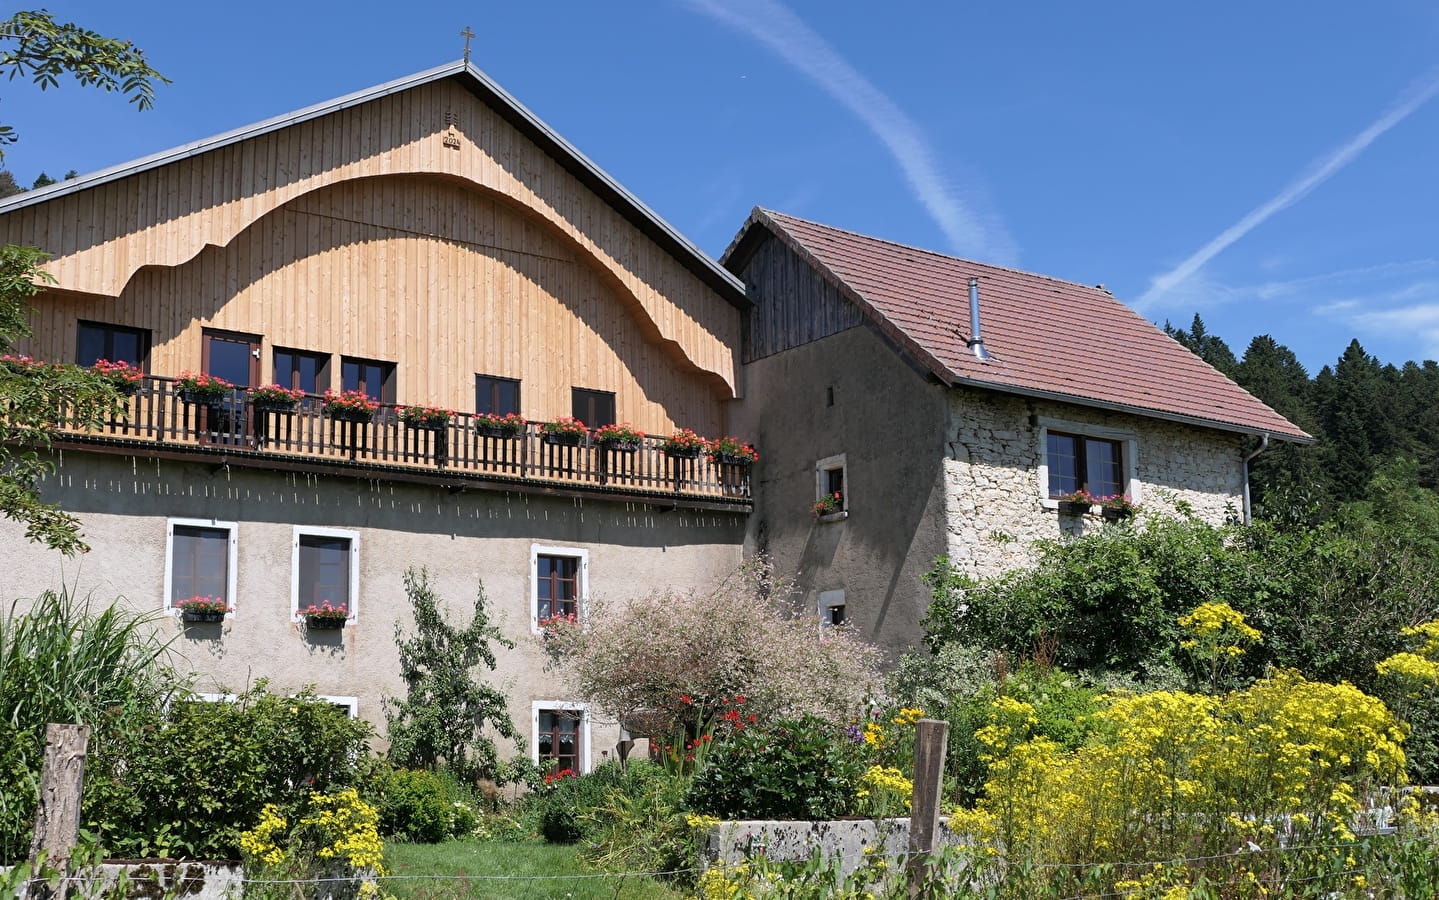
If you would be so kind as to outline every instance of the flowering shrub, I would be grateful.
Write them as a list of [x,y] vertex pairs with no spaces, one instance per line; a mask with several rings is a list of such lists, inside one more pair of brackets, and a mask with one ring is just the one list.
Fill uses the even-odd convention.
[[[1214,697],[1170,691],[1107,698],[1094,718],[1087,741],[1071,750],[1033,732],[1039,720],[1033,705],[1002,695],[992,703],[988,722],[977,734],[990,775],[977,806],[951,819],[951,825],[997,841],[999,877],[1016,875],[1016,866],[1053,873],[1068,864],[1098,865],[1107,863],[1227,858],[1234,847],[1336,843],[1354,840],[1350,829],[1364,794],[1404,779],[1403,728],[1381,702],[1348,685],[1314,683],[1293,672],[1281,671],[1245,690]],[[1113,890],[1125,870],[1115,870],[1106,884],[1086,888],[1092,891]]]
[[328,600],[320,605],[307,605],[300,613],[306,618],[327,619],[347,619],[350,614],[346,605],[332,605]]
[[711,461],[717,464],[723,462],[742,462],[751,463],[757,461],[759,457],[757,452],[751,445],[733,437],[727,436],[708,441],[708,454]]
[[336,392],[332,389],[327,389],[324,394],[323,410],[331,414],[338,412],[372,413],[378,409],[380,404],[371,398],[362,390],[357,389],[340,392]]
[[183,612],[220,613],[226,613],[230,612],[227,602],[222,598],[196,595],[173,604],[175,608]]
[[587,700],[607,714],[624,719],[641,710],[658,720],[653,731],[699,737],[726,708],[725,698],[745,697],[745,712],[761,720],[810,713],[842,727],[877,689],[878,651],[842,626],[819,631],[813,618],[794,617],[787,611],[792,585],[776,579],[762,561],[745,565],[708,590],[685,592],[654,591],[619,602],[591,599],[584,628],[562,628],[549,642],[559,668],[574,683],[577,699]]
[[379,812],[360,798],[357,791],[350,787],[335,794],[311,793],[303,807],[288,816],[277,804],[266,804],[257,825],[239,837],[247,878],[257,882],[292,882],[319,878],[330,879],[325,885],[328,896],[377,897],[380,893],[373,877],[387,875],[383,862],[383,844],[378,831]]
[[223,379],[206,373],[196,373],[184,370],[176,381],[176,385],[178,389],[201,395],[218,397],[232,390],[235,386]]
[[22,372],[38,368],[43,368],[45,364],[28,355],[22,354],[5,354],[0,356],[0,364],[13,371]]
[[561,417],[553,421],[546,422],[541,425],[541,430],[545,435],[560,436],[577,436],[582,437],[587,434],[588,430],[585,424],[579,419],[572,417]]
[[112,362],[105,359],[98,359],[91,367],[92,371],[110,381],[118,387],[124,387],[138,384],[144,379],[144,373],[141,369],[123,361]]
[[257,402],[285,406],[292,406],[305,397],[305,392],[298,389],[287,388],[275,383],[252,388],[248,392],[248,399],[253,403]]
[[498,429],[513,434],[517,434],[524,430],[527,421],[521,416],[514,413],[501,414],[485,413],[478,413],[473,418],[473,423],[477,428]]
[[673,433],[661,442],[661,449],[666,451],[697,452],[706,448],[708,444],[707,440],[688,428],[683,428]]
[[812,506],[812,513],[816,518],[836,513],[842,510],[843,505],[842,500],[842,495],[837,492],[826,496],[815,502]]
[[635,428],[627,422],[602,426],[594,431],[594,439],[600,443],[636,445],[645,438],[645,433]]
[[455,411],[445,408],[426,406],[407,406],[401,408],[399,414],[400,419],[408,425],[419,426],[441,425],[448,422],[456,415]]
[[1211,689],[1217,688],[1228,664],[1243,654],[1245,645],[1263,642],[1260,632],[1247,624],[1244,615],[1222,601],[1202,604],[1176,621],[1190,635],[1180,641],[1180,646],[1190,654],[1197,671],[1204,675]]

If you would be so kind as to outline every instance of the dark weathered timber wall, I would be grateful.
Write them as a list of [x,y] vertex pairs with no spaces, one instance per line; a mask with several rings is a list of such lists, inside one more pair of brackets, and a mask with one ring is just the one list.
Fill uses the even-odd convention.
[[746,293],[754,305],[745,322],[742,360],[747,363],[863,324],[863,313],[843,296],[838,288],[831,284],[781,241],[771,236],[753,253],[743,271]]

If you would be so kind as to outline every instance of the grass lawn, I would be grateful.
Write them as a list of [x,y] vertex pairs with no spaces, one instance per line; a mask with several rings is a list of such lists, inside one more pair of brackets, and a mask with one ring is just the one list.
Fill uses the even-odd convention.
[[[386,844],[385,859],[392,876],[382,881],[382,889],[404,900],[447,900],[451,898],[495,898],[499,900],[545,900],[563,898],[606,900],[678,900],[685,895],[665,884],[647,878],[612,876],[589,869],[578,859],[575,847],[536,842],[516,843],[454,841],[437,844]],[[405,878],[401,876],[449,876],[441,878]]]

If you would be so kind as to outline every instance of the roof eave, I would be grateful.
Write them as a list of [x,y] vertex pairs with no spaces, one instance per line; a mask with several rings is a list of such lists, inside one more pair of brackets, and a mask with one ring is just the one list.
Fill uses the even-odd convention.
[[750,307],[742,282],[706,254],[548,125],[471,63],[460,60],[171,149],[0,200],[0,214],[38,204],[197,155],[426,84],[448,78],[459,78],[471,92],[543,148],[547,153],[727,301],[741,310]]
[[1257,437],[1267,434],[1270,438],[1303,445],[1316,444],[1316,439],[1306,433],[1297,434],[1268,429],[1262,427],[1181,414],[1163,410],[1099,400],[1065,393],[992,382],[952,374],[950,386],[967,387],[1054,401],[1081,406]]

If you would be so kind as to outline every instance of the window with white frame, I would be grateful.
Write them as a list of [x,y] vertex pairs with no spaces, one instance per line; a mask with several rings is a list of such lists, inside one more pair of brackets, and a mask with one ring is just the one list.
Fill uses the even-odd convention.
[[815,468],[816,482],[816,504],[827,503],[831,512],[835,513],[847,511],[849,497],[846,478],[846,458],[844,453],[819,460]]
[[358,718],[358,698],[350,696],[339,696],[317,695],[316,699],[328,703],[344,714],[347,718],[354,719]]
[[568,769],[577,774],[588,773],[590,766],[589,716],[587,704],[574,702],[541,700],[532,702],[533,760],[546,768],[547,772],[557,772]]
[[538,632],[543,621],[559,617],[581,619],[588,594],[588,551],[584,549],[531,545],[531,629]]
[[1049,419],[1040,419],[1040,475],[1041,497],[1048,501],[1080,491],[1086,491],[1095,498],[1134,494],[1134,468],[1137,451],[1137,439],[1133,432],[1117,429]]
[[359,601],[358,578],[359,533],[349,530],[304,526],[295,526],[292,544],[292,614],[298,620],[311,607],[345,608],[351,621],[357,617]]
[[167,552],[164,587],[165,606],[166,610],[177,610],[179,602],[196,597],[221,599],[232,611],[235,607],[237,555],[237,523],[205,519],[171,518],[167,523]]
[[842,625],[847,621],[846,606],[846,596],[844,590],[821,591],[818,596],[818,612],[821,629]]

